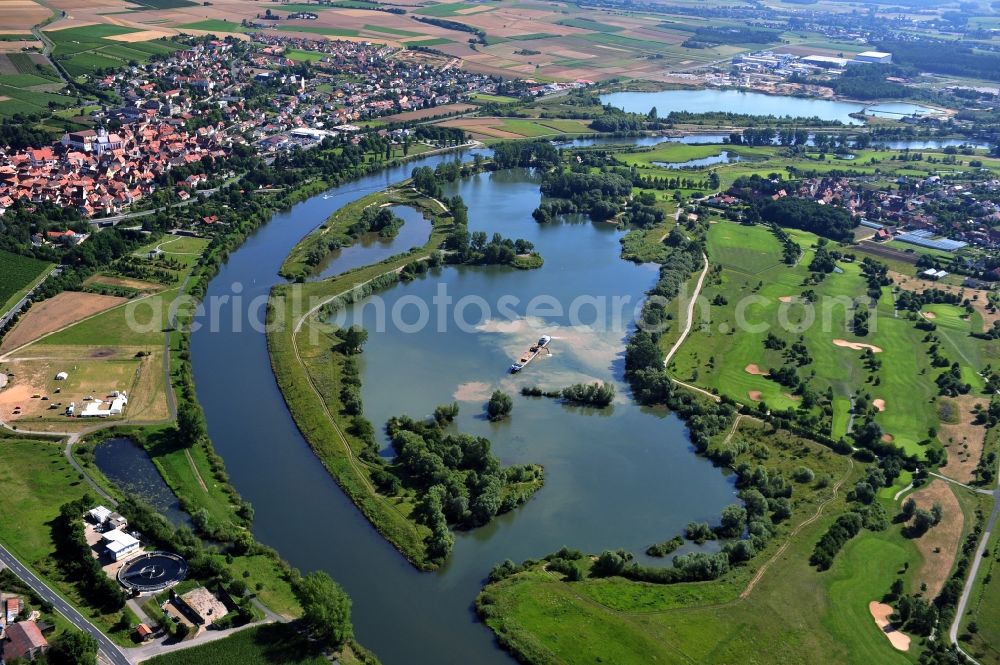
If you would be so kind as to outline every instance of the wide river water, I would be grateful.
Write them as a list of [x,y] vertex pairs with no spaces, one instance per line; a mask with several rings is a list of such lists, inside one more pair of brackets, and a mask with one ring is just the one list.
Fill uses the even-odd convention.
[[[621,380],[621,355],[628,328],[609,325],[583,302],[579,317],[591,326],[570,326],[567,312],[526,311],[528,300],[543,295],[565,309],[581,295],[598,302],[616,296],[629,299],[625,321],[657,276],[651,266],[638,266],[619,260],[619,233],[613,226],[581,220],[539,227],[529,215],[540,199],[537,176],[522,170],[480,175],[448,188],[462,194],[470,209],[470,228],[532,240],[545,259],[545,267],[531,272],[499,268],[444,268],[378,295],[389,311],[402,307],[404,323],[412,323],[419,306],[445,287],[454,299],[477,295],[495,311],[502,296],[518,299],[513,317],[478,321],[477,307],[467,307],[465,331],[451,319],[438,331],[436,309],[429,327],[409,333],[391,325],[379,333],[374,305],[356,313],[371,329],[363,360],[365,412],[378,429],[392,414],[426,415],[439,403],[458,400],[463,408],[456,425],[464,431],[488,436],[503,463],[538,462],[546,468],[546,485],[528,504],[486,527],[458,535],[449,565],[434,573],[418,573],[369,524],[325,471],[296,429],[273,378],[264,335],[230,323],[258,307],[278,278],[279,265],[296,242],[342,205],[407,177],[412,168],[456,157],[433,156],[351,182],[277,214],[234,253],[210,285],[207,297],[219,310],[215,332],[207,325],[192,334],[193,371],[211,437],[238,491],[256,507],[255,535],[303,571],[325,569],[352,594],[356,635],[388,665],[431,663],[511,663],[471,608],[484,578],[494,563],[543,555],[567,544],[590,552],[621,546],[640,552],[650,543],[674,536],[689,520],[711,520],[734,498],[730,480],[693,452],[682,424],[672,416],[633,405]],[[516,397],[512,419],[492,425],[481,417],[484,399],[496,385],[513,392],[526,383],[555,388],[584,378],[615,381],[619,395],[612,409],[594,412],[563,406],[552,400]],[[516,378],[505,373],[512,359],[542,332],[553,335],[552,355],[537,360]],[[385,243],[375,243],[370,258],[378,261],[387,251]],[[390,248],[395,252],[408,250],[405,231]],[[338,272],[336,257],[323,272]],[[345,253],[355,265],[359,252]]]

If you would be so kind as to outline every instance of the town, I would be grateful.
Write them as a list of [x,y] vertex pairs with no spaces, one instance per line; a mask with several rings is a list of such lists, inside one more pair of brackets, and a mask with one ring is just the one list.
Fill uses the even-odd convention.
[[[123,105],[95,110],[91,115],[98,129],[69,132],[56,144],[0,153],[0,214],[18,203],[46,203],[75,210],[84,218],[107,217],[135,209],[155,192],[170,188],[182,201],[213,184],[209,176],[237,144],[251,145],[265,154],[318,145],[324,138],[338,137],[356,145],[361,141],[361,128],[350,123],[412,111],[432,111],[427,116],[448,115],[470,107],[460,104],[474,94],[495,94],[500,86],[508,94],[536,95],[567,88],[522,82],[506,84],[495,76],[466,72],[452,62],[378,45],[262,35],[260,45],[252,46],[239,41],[191,40],[190,48],[98,78],[97,87],[115,92]],[[284,56],[288,49],[302,49],[321,56],[308,68]],[[407,145],[411,129],[379,129],[378,135]],[[189,174],[178,180],[170,176],[180,169]]]

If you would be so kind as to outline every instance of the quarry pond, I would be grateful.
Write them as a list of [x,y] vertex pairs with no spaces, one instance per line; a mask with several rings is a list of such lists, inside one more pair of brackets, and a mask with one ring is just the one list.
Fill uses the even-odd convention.
[[864,111],[871,115],[899,118],[907,115],[932,113],[934,109],[916,104],[901,102],[877,102],[867,103],[768,94],[735,90],[707,89],[686,89],[655,92],[620,92],[601,95],[601,102],[630,112],[647,113],[655,107],[660,117],[665,117],[672,111],[686,111],[694,113],[723,112],[740,114],[786,116],[809,118],[814,117],[828,121],[839,121],[848,125],[862,124],[850,114]]
[[[494,304],[504,295],[516,298],[512,316],[478,320],[469,312],[466,326],[428,327],[414,334],[391,326],[378,330],[376,309],[363,300],[346,313],[369,328],[370,337],[361,361],[365,414],[378,431],[392,415],[427,416],[437,404],[459,401],[458,429],[490,438],[502,463],[535,462],[546,467],[546,485],[526,505],[473,532],[457,533],[452,559],[436,573],[419,573],[370,526],[317,460],[292,421],[273,376],[263,333],[207,326],[192,334],[192,355],[199,402],[203,405],[210,435],[238,491],[256,507],[255,535],[303,571],[325,569],[352,594],[356,636],[386,663],[513,662],[474,615],[472,603],[491,567],[498,562],[540,556],[566,545],[594,552],[623,546],[637,552],[678,533],[690,520],[710,520],[734,498],[731,480],[692,450],[684,425],[671,414],[634,405],[622,380],[622,355],[629,324],[618,326],[599,314],[580,313],[586,324],[572,326],[565,306],[580,296],[627,299],[629,317],[657,276],[655,266],[639,266],[619,259],[619,230],[581,217],[541,227],[530,216],[540,199],[538,176],[524,169],[481,174],[452,185],[445,195],[462,194],[470,210],[470,229],[529,239],[546,260],[543,268],[527,271],[499,268],[440,268],[377,295],[387,308],[416,299],[428,302],[444,288],[456,300],[472,295]],[[343,185],[279,213],[233,254],[209,287],[208,298],[230,294],[238,282],[243,298],[223,305],[220,321],[232,320],[232,307],[243,307],[280,281],[277,270],[295,242],[344,204],[406,178],[414,167],[457,158],[453,155],[425,158]],[[496,386],[517,394],[521,385],[556,387],[583,380],[613,381],[619,394],[611,409],[591,411],[516,394],[513,417],[497,425],[482,417],[483,402]],[[552,353],[517,375],[505,373],[512,357],[542,333],[552,335]],[[529,300],[545,295],[564,312],[528,312]],[[377,253],[407,251],[414,236],[404,231]],[[339,272],[336,257],[322,269],[327,275]]]

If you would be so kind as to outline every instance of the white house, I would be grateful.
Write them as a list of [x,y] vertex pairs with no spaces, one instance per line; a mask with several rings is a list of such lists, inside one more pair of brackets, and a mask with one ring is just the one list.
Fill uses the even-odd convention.
[[112,559],[119,561],[127,557],[138,550],[141,544],[140,541],[129,534],[117,529],[113,529],[102,534],[102,539],[105,544],[105,550]]

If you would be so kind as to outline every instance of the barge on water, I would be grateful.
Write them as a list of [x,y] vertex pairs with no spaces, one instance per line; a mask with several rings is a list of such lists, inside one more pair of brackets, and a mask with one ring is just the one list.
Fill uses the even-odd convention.
[[544,335],[520,357],[518,361],[512,364],[509,369],[511,373],[516,373],[523,369],[530,362],[541,352],[546,349],[551,341],[551,336]]

